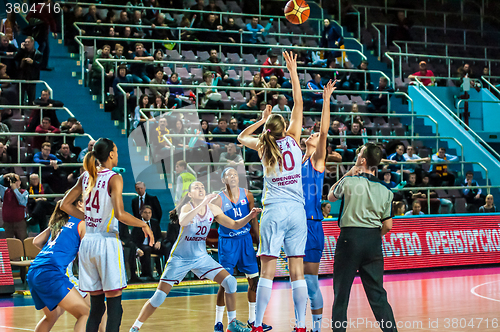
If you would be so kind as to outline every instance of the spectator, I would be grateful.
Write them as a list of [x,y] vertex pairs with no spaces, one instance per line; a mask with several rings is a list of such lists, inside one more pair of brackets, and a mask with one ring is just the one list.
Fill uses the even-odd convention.
[[222,170],[226,167],[232,167],[234,168],[238,171],[239,175],[241,171],[244,171],[244,161],[241,155],[237,152],[236,148],[236,144],[232,143],[226,144],[227,152],[222,152],[220,156],[219,162],[222,163],[226,163],[225,165],[221,165],[218,167]]
[[401,181],[401,175],[402,175],[404,179],[408,174],[412,173],[411,171],[403,168],[403,172],[404,174],[401,174],[401,165],[396,165],[396,163],[402,162],[406,161],[403,155],[404,155],[404,145],[402,144],[398,144],[396,148],[396,152],[395,152],[389,156],[388,155],[388,160],[392,162],[391,163],[388,167],[388,168],[391,172],[396,183],[400,183]]
[[[61,133],[74,134],[83,134],[85,133],[83,128],[80,122],[74,117],[69,117],[68,120],[63,122],[60,127]],[[66,138],[66,142],[69,146],[70,150],[72,150],[76,147],[74,145],[75,137],[67,136]]]
[[[51,125],[51,121],[49,117],[44,117],[41,124],[36,127],[36,133],[38,134],[53,133],[61,133],[60,129],[55,127]],[[42,147],[42,143],[46,142],[53,141],[53,136],[37,136],[34,140],[33,146],[34,150],[38,150],[39,151]]]
[[190,18],[189,19],[190,22],[192,22],[192,27],[198,28],[203,20],[203,16],[202,13],[204,10],[205,5],[204,4],[205,0],[197,0],[195,5],[194,5],[189,8],[190,10],[201,11],[196,13],[192,13]]
[[[339,43],[343,37],[337,31],[334,26],[328,19],[324,19],[324,26],[321,39],[320,46],[322,48],[339,48]],[[336,58],[340,56],[340,52],[328,51],[324,54],[324,59],[332,58]]]
[[430,157],[422,158],[414,152],[415,150],[413,146],[409,145],[408,145],[406,149],[406,153],[403,156],[406,162],[412,162],[403,166],[405,170],[409,170],[411,174],[412,173],[417,173],[417,180],[418,178],[422,179],[423,178],[422,173],[423,171],[421,167],[417,165],[417,163],[428,162],[430,162]]
[[[261,44],[264,42],[263,41],[259,36],[260,33],[264,33],[266,31],[264,27],[263,26],[259,24],[259,18],[257,17],[253,17],[251,23],[248,23],[245,27],[246,31],[252,32],[250,33],[244,34],[244,39],[246,43],[255,44]],[[253,48],[252,47],[251,53],[255,53],[255,49]]]
[[[328,149],[329,151],[329,155],[331,155],[333,151],[334,152],[340,153],[342,156],[345,152],[344,147],[346,150],[347,146],[346,145],[342,145],[341,142],[340,138],[331,138]],[[328,132],[329,137],[330,136],[339,136],[340,134],[340,125],[341,125],[339,121],[334,119],[332,122]]]
[[[100,66],[97,65],[97,59],[111,59],[113,58],[110,53],[111,49],[110,45],[103,45],[100,55],[99,54],[95,57],[91,73],[91,78],[94,83],[102,89],[101,82],[102,72]],[[115,63],[111,62],[107,62],[103,61],[104,62],[99,62],[104,69],[104,93],[107,93],[112,85],[114,78],[114,71]]]
[[19,29],[18,25],[16,21],[16,15],[15,11],[11,11],[10,13],[7,13],[6,17],[1,20],[0,26],[0,30],[7,38],[9,42],[13,44],[16,48],[18,47],[16,37],[19,31]]
[[[439,198],[438,194],[434,191],[432,189],[429,193],[430,197],[431,209],[430,209],[433,214],[437,213],[442,214],[442,208],[447,206],[447,213],[452,213],[453,209],[453,204],[451,200],[443,198]],[[430,187],[429,181],[429,177],[426,173],[422,178],[422,182],[418,187]],[[422,190],[420,192],[423,198],[421,200],[423,204],[425,201],[425,206],[427,206],[427,200],[425,199],[428,191]]]
[[[124,48],[124,53],[127,58],[133,57],[133,56],[135,49],[135,44],[131,41],[123,40],[119,41]],[[123,29],[123,33],[122,38],[133,38],[132,35],[132,30],[130,26],[128,26]]]
[[7,151],[7,147],[9,147],[0,141],[0,174],[3,174],[11,172],[10,167],[5,167],[8,165],[5,165],[11,163],[11,158],[8,154]]
[[45,141],[41,146],[41,151],[35,154],[33,158],[34,163],[37,163],[52,167],[52,171],[49,167],[41,167],[42,173],[42,177],[41,181],[49,184],[53,188],[52,184],[58,180],[52,177],[53,174],[57,172],[58,165],[63,162],[54,155],[50,153],[51,151],[51,143]]
[[[357,115],[354,114],[359,113],[359,108],[357,103],[353,102],[352,105],[350,113],[346,113],[346,115],[340,115],[339,118],[344,123],[348,123],[353,121],[357,121],[358,122],[363,126],[364,122],[361,116]],[[345,110],[344,106],[341,110]]]
[[444,147],[440,147],[437,153],[433,155],[431,159],[435,164],[431,164],[429,174],[431,181],[434,186],[442,186],[445,181],[448,186],[454,186],[455,182],[455,175],[448,171],[448,163],[451,162],[458,161],[458,157],[446,153],[446,149]]
[[[126,10],[122,10],[120,13],[119,19],[116,23],[120,25],[126,25],[130,24],[130,22],[127,11]],[[125,27],[116,27],[116,33],[120,35],[120,36],[124,36],[124,33]]]
[[412,205],[412,210],[409,211],[405,213],[405,216],[421,215],[425,215],[424,214],[421,210],[421,205],[419,201],[417,200],[415,200]]
[[[0,105],[5,105],[9,104],[14,105],[18,104],[18,88],[17,84],[13,84],[6,82],[5,83],[1,83],[0,88]],[[7,73],[8,67],[4,64],[0,62],[0,79],[5,80],[10,80],[11,78]],[[14,68],[15,70],[15,65]]]
[[378,94],[370,94],[366,102],[366,107],[368,112],[373,113],[387,113],[388,107],[389,96],[381,92],[387,92],[391,93],[395,91],[389,84],[389,82],[386,77],[380,77],[379,82],[379,87],[375,90],[382,93]]
[[[97,12],[97,9],[95,5],[90,5],[87,13],[84,17],[84,21],[88,23],[101,23],[101,18]],[[86,35],[91,36],[96,36],[100,34],[100,30],[97,26],[86,26]]]
[[[252,113],[251,111],[253,111],[255,111],[253,113],[256,113],[259,109],[257,105],[258,100],[256,95],[252,95],[246,104],[242,104],[239,108],[239,110],[244,110],[249,111],[251,112],[248,113]],[[256,115],[255,114],[242,114],[244,115],[251,116],[249,117],[255,118]],[[246,126],[246,123],[243,123],[244,126]],[[241,114],[243,113],[238,113],[238,115]]]
[[15,63],[14,58],[18,50],[16,46],[10,42],[9,37],[1,32],[0,35],[0,50],[1,62],[7,66],[6,73],[11,77],[16,77],[17,68]]
[[[368,71],[368,61],[363,59],[357,69],[365,71],[365,72],[351,72],[347,82],[348,84],[342,87],[348,90],[358,90],[356,91],[365,90],[373,90],[373,85],[371,82],[371,75]],[[387,79],[384,84],[387,85]],[[380,80],[379,83],[380,85]]]
[[[60,123],[58,119],[56,114],[56,110],[50,109],[46,109],[44,110],[34,109],[30,117],[30,123],[29,127],[33,128],[34,126],[36,129],[36,125],[40,118],[40,112],[42,112],[42,117],[49,117],[52,123],[55,127],[59,127]],[[46,107],[64,107],[64,102],[56,100],[50,98],[50,93],[48,89],[41,90],[41,96],[34,100],[34,104],[39,106]]]
[[4,223],[2,227],[5,229],[5,236],[8,238],[17,238],[22,241],[27,237],[27,227],[25,219],[26,215],[26,207],[28,200],[28,191],[21,189],[21,181],[19,175],[13,173],[9,173],[5,175],[0,175],[0,197],[3,201],[2,218]]
[[196,181],[196,176],[187,171],[187,164],[184,160],[180,160],[176,163],[175,170],[177,175],[175,197],[175,201],[176,203],[188,193],[189,186],[192,182]]
[[[38,51],[42,53],[42,57],[40,66],[40,70],[50,71],[54,68],[48,68],[49,52],[50,54],[49,45],[49,28],[52,33],[54,39],[57,39],[57,26],[53,16],[54,10],[54,5],[51,4],[51,0],[46,0],[42,3],[37,3],[33,11],[29,11],[29,12],[26,18],[29,22],[32,19],[37,19],[43,22],[43,23],[39,25],[37,29],[38,33],[34,35],[36,39],[35,40],[38,44]],[[89,35],[90,33],[87,31]]]
[[[267,103],[271,104],[273,105],[277,103],[277,100],[279,92],[275,90],[271,90],[270,92],[268,89],[267,94]],[[278,84],[278,78],[274,75],[270,77],[269,82],[269,88],[278,89],[280,89],[282,85]]]
[[[405,198],[408,205],[412,205],[413,201],[418,199],[421,198],[426,198],[426,194],[423,194],[415,190],[407,190],[403,191],[403,193],[404,198]],[[416,174],[412,173],[409,176],[408,180],[404,187],[406,189],[411,188],[415,188],[417,187],[416,180]]]
[[[189,147],[188,143],[189,143],[191,137],[172,137],[172,144],[177,148],[184,149],[188,149]],[[182,120],[181,119],[177,119],[175,123],[175,127],[172,130],[172,134],[183,135],[189,134],[189,130],[185,128],[184,129],[184,124]]]
[[167,127],[167,124],[168,126],[167,119],[164,117],[160,117],[158,121],[158,125],[156,129],[157,140],[157,144],[155,144],[155,150],[157,154],[162,152],[162,150],[170,150],[172,142],[172,138],[165,138],[164,135],[167,135],[171,133]]
[[224,145],[230,143],[236,143],[236,137],[219,137],[216,135],[234,135],[234,133],[228,126],[227,120],[224,118],[220,118],[218,122],[218,126],[213,130],[213,142],[221,142],[223,146]]
[[239,128],[239,123],[238,119],[232,117],[229,123],[229,127],[234,133],[238,135],[240,134],[242,130],[240,129]]
[[[18,73],[17,78],[24,80],[40,80],[40,69],[42,65],[42,54],[34,48],[34,37],[28,36],[22,44],[21,42],[21,46],[14,58],[17,63]],[[25,95],[27,95],[28,103],[31,105],[35,99],[36,89],[36,84],[23,84],[21,87],[21,99],[24,103],[25,99]]]
[[[138,127],[140,123],[147,121],[141,114],[140,111],[142,109],[149,109],[150,107],[149,101],[149,97],[147,94],[143,94],[140,99],[139,102],[134,111],[134,115],[131,122],[132,122],[132,128],[134,129]],[[144,111],[144,113],[149,119],[153,119],[149,111]]]
[[221,100],[221,95],[217,91],[217,89],[211,87],[215,85],[213,85],[213,74],[209,72],[205,72],[203,75],[204,82],[199,85],[199,88],[197,88],[197,94],[200,98],[200,102],[199,104],[201,108],[208,109],[224,109],[224,106]]
[[274,75],[275,76],[277,77],[279,82],[283,84],[284,72],[281,68],[268,68],[266,67],[273,66],[279,66],[278,56],[277,52],[271,49],[267,52],[268,57],[265,62],[264,62],[260,71],[261,76],[265,78],[266,81],[269,81],[270,77]]
[[321,202],[321,206],[322,214],[324,219],[331,218],[333,217],[330,215],[331,209],[331,204],[328,202],[323,202],[322,204]]
[[478,185],[477,181],[473,179],[474,173],[471,171],[466,172],[466,177],[462,184],[464,188],[462,191],[464,197],[465,197],[467,204],[467,211],[473,213],[477,213],[479,208],[485,204],[484,194],[482,196],[482,188],[477,188],[475,189],[471,187],[477,187]]
[[166,256],[167,250],[161,241],[162,238],[160,224],[158,220],[152,218],[152,207],[148,205],[144,205],[141,211],[141,219],[148,224],[153,232],[155,243],[152,248],[149,245],[149,238],[145,237],[144,233],[140,227],[134,227],[132,230],[132,238],[134,243],[138,249],[142,250],[144,254],[140,258],[142,270],[141,277],[145,278],[149,281],[153,281],[151,266],[151,254],[155,254],[161,256],[155,260],[158,275],[161,275],[162,271],[160,260],[160,258]]
[[93,147],[95,143],[95,140],[90,140],[88,143],[88,147],[82,150],[79,155],[77,161],[81,163],[83,160],[86,154],[90,151],[90,152],[93,151]]
[[[165,14],[163,13],[159,13],[156,17],[151,23],[152,23],[151,27],[153,28],[152,33],[151,32],[152,39],[169,40],[175,39],[170,29],[166,29],[164,28],[168,26],[165,18]],[[162,29],[157,29],[157,27],[162,27]]]
[[[146,187],[143,181],[138,181],[135,185],[135,189],[138,196],[132,200],[132,208],[133,214],[137,219],[141,218],[141,214],[142,210],[145,206],[149,206],[152,212],[152,217],[159,222],[161,222],[162,216],[162,211],[161,206],[157,197],[153,195],[146,193]],[[155,235],[155,239],[158,239]]]
[[199,41],[214,42],[218,42],[223,41],[219,33],[222,29],[222,25],[218,22],[216,22],[216,15],[211,13],[205,15],[206,19],[201,23],[200,28],[202,29],[213,30],[210,32],[202,32],[198,35]]
[[[307,82],[307,88],[310,90],[320,90],[322,91],[318,91],[307,93],[307,96],[311,99],[315,106],[320,107],[320,105],[323,105],[323,92],[324,86],[322,83],[322,78],[320,74],[316,73],[312,75],[312,79],[311,80]],[[331,106],[333,106],[334,105],[330,102]]]
[[[135,9],[134,14],[130,24],[135,25],[141,26],[142,25],[147,26],[151,26],[151,22],[148,20],[142,17],[142,13],[140,10],[136,10]],[[147,38],[149,33],[149,31],[144,29],[141,27],[134,27],[133,31],[132,31],[134,39],[135,38]]]
[[170,94],[169,95],[167,107],[171,108],[177,105],[176,107],[179,108],[187,104],[186,97],[184,96],[184,92],[183,88],[179,88],[174,86],[181,84],[177,73],[173,72],[175,73],[172,73],[167,83],[169,87]]
[[115,17],[116,15],[113,9],[108,9],[106,13],[106,17],[104,18],[103,23],[113,24],[118,20]]
[[400,201],[393,201],[393,206],[394,216],[404,216],[405,214],[405,210],[406,206],[405,206],[404,202]]
[[282,112],[286,112],[286,114],[281,113],[282,116],[286,118],[289,118],[291,111],[290,107],[288,105],[288,100],[285,95],[281,94],[280,93],[277,97],[277,104],[275,105],[274,106],[272,110],[273,113],[280,111]]
[[[226,86],[238,86],[237,82],[233,79],[229,78],[229,76],[227,72],[223,70],[221,66],[216,65],[212,65],[210,66],[205,66],[206,71],[214,72],[216,75],[217,79],[217,85]],[[210,52],[210,56],[208,60],[208,62],[212,63],[217,64],[221,62],[220,58],[219,58],[217,50],[211,48]]]
[[212,133],[209,129],[209,124],[207,120],[201,120],[200,123],[202,132],[205,137],[204,136],[204,138],[208,145],[211,140],[212,142],[212,137],[206,137],[208,135],[212,135]]
[[[130,70],[132,74],[133,81],[136,83],[150,83],[151,79],[147,75],[146,69],[146,65],[143,61],[142,63],[132,63],[130,66]],[[154,61],[154,58],[144,49],[144,45],[141,43],[135,43],[135,52],[132,57],[134,60],[149,61]]]
[[154,115],[152,116],[157,116],[162,114],[162,111],[164,111],[168,108],[166,108],[165,99],[161,96],[157,96],[154,98],[154,102],[150,105],[150,109],[158,110],[156,111],[152,111],[150,112]]
[[489,194],[486,197],[485,201],[485,205],[481,206],[479,209],[479,213],[494,213],[498,211],[496,211],[496,207],[494,204],[494,200],[493,195]]
[[345,157],[348,161],[352,161],[354,159],[357,148],[363,145],[363,140],[361,137],[361,124],[358,122],[354,121],[351,125],[351,130],[346,133],[347,138],[346,141],[346,149],[343,158]]
[[136,256],[140,257],[144,255],[144,253],[141,249],[137,248],[132,239],[128,226],[120,222],[119,225],[119,237],[123,247],[124,260],[127,265],[128,262],[130,273],[130,277],[127,283],[138,283],[143,281],[136,275]]
[[398,11],[397,13],[396,26],[390,29],[389,43],[392,45],[392,41],[413,41],[411,34],[411,29],[413,22],[406,17],[404,11]]
[[225,34],[230,42],[234,43],[238,43],[242,42],[241,37],[240,37],[242,32],[243,32],[242,28],[237,25],[236,25],[235,21],[233,17],[229,17],[226,22],[223,23],[223,30],[226,31],[235,31],[231,33],[226,32]]
[[[9,128],[6,123],[1,122],[2,118],[1,113],[0,114],[0,133],[8,133],[10,132]],[[7,136],[0,135],[0,143],[1,141],[4,145],[8,145],[9,141],[9,136],[5,135]]]
[[[58,192],[64,192],[69,187],[71,183],[75,182],[79,176],[79,167],[61,167],[58,173],[59,178],[58,185],[54,190]],[[78,163],[76,154],[71,152],[69,144],[63,143],[60,148],[56,153],[56,157],[62,161],[62,164],[74,163]]]
[[[65,40],[65,44],[71,48],[69,50],[73,52],[78,52],[78,44],[75,42],[74,37],[80,34],[79,30],[74,26],[74,23],[83,22],[83,18],[84,16],[82,6],[76,5],[73,9],[73,11],[66,14],[64,14],[65,32],[64,38]],[[84,34],[87,32],[84,30],[82,30],[81,33]]]
[[383,182],[382,184],[386,186],[388,189],[392,189],[392,188],[396,187],[396,183],[393,181],[391,181],[391,172],[387,171],[383,173]]
[[[127,75],[127,67],[124,65],[120,65],[118,68],[118,74],[115,78],[113,82],[113,87],[114,95],[117,100],[118,104],[117,108],[113,109],[111,116],[111,120],[117,120],[124,121],[123,114],[124,109],[125,105],[122,91],[118,87],[118,83],[134,83],[134,80],[131,75]],[[136,102],[135,89],[129,86],[130,87],[122,87],[126,93],[127,107],[127,115],[135,106]]]
[[414,79],[418,77],[427,77],[425,78],[421,78],[420,80],[423,85],[428,86],[433,84],[434,80],[433,78],[430,78],[435,76],[433,72],[432,71],[427,69],[427,65],[425,61],[421,61],[419,64],[419,71],[413,74],[408,77],[410,79]]
[[251,96],[257,96],[258,100],[257,102],[259,103],[263,101],[264,99],[265,94],[265,90],[257,89],[260,88],[267,88],[268,86],[264,79],[261,75],[261,73],[255,73],[252,81],[249,85],[250,87],[254,87],[254,89],[250,90]]
[[[48,224],[47,219],[47,215],[51,215],[55,207],[54,198],[49,198],[41,197],[35,198],[29,197],[28,200],[27,206],[30,216],[27,220],[27,224],[31,226],[38,226],[39,230],[37,232],[42,232],[46,229]],[[42,184],[37,173],[31,173],[29,180],[29,186],[28,191],[29,195],[46,194],[53,194],[52,189],[46,184]]]

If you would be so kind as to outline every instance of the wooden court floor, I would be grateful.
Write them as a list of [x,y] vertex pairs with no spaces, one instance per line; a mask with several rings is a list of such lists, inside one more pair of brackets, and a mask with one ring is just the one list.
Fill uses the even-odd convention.
[[[478,269],[387,275],[385,285],[400,331],[500,331],[500,268],[484,268]],[[170,297],[142,327],[142,332],[171,331],[212,331],[216,297],[216,288],[211,286],[197,286],[186,289],[179,289],[174,297]],[[265,322],[273,326],[273,331],[292,331],[294,312],[291,290],[287,281],[279,281],[274,284],[272,297],[265,316]],[[32,331],[42,314],[31,305],[17,306],[12,299],[5,301],[0,300],[0,331]],[[361,284],[357,277],[352,289],[348,316],[353,322],[347,331],[381,331],[371,324],[375,323]],[[134,290],[125,292],[123,304],[124,311],[121,331],[128,331],[143,304],[152,294],[151,290]],[[331,279],[321,279],[321,285],[325,306],[325,325],[330,320],[333,295]],[[71,331],[75,321],[72,316],[64,313],[52,331]],[[247,320],[248,308],[245,292],[240,292],[238,296],[238,318],[243,321]],[[332,331],[325,326],[321,331]],[[23,301],[29,302],[29,297]]]

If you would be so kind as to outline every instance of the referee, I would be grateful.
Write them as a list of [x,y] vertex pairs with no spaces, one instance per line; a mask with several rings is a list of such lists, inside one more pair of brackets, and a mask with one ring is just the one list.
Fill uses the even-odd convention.
[[356,165],[335,184],[330,191],[328,197],[329,201],[335,201],[342,198],[341,211],[339,219],[340,235],[337,242],[334,259],[334,276],[333,280],[334,294],[334,301],[332,311],[332,331],[346,331],[347,326],[352,327],[356,320],[347,321],[347,311],[351,288],[354,279],[358,270],[367,297],[376,319],[382,331],[397,331],[396,324],[392,309],[387,300],[387,294],[383,286],[384,265],[381,236],[387,233],[392,228],[392,203],[393,195],[391,191],[387,189],[375,175],[382,156],[381,148],[372,143],[366,143],[358,152]]

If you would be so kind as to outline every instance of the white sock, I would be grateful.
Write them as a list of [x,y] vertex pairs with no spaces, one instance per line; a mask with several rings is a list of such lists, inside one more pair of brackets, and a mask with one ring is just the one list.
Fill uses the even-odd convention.
[[256,305],[256,317],[254,326],[257,327],[262,326],[264,314],[271,297],[273,280],[262,278],[260,278],[258,283],[256,295],[257,300]]
[[302,279],[303,280],[298,280],[291,282],[292,288],[292,294],[295,308],[296,322],[296,328],[305,328],[305,321],[307,302],[308,297],[307,290],[307,285],[306,281]]
[[256,302],[249,302],[249,316],[248,321],[251,323],[255,322],[256,316]]
[[141,328],[143,324],[143,322],[141,322],[137,319],[133,325],[133,327]]
[[225,310],[225,306],[217,306],[216,304],[216,315],[215,324],[219,323],[218,322],[222,323],[224,310]]
[[313,325],[312,332],[319,332],[321,331],[322,315],[323,314],[313,314],[312,317]]
[[228,326],[235,318],[236,320],[236,310],[232,311],[229,311],[228,309],[227,313],[228,321]]

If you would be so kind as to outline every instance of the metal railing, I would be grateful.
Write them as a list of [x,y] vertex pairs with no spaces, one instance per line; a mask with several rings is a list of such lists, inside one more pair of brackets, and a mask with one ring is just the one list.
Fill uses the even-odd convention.
[[500,161],[500,154],[497,152],[478,135],[462,120],[461,120],[459,116],[449,108],[436,96],[424,85],[422,84],[418,78],[416,78],[417,86],[425,90],[427,94],[431,97],[459,123],[476,141],[480,145],[481,145],[499,161]]
[[[42,176],[42,168],[49,168],[47,167],[53,168],[53,166],[51,165],[46,165],[38,163],[18,163],[20,162],[16,163],[3,164],[4,167],[13,167],[34,168],[38,168],[38,174],[41,180]],[[81,163],[63,163],[61,164],[57,164],[57,168],[61,167],[66,168],[66,167],[70,168],[81,167],[84,165]],[[64,196],[64,193],[60,195]],[[31,194],[30,197],[32,196]]]
[[27,80],[7,79],[0,79],[0,85],[5,83],[18,84],[19,84],[19,92],[18,90],[19,98],[19,103],[21,106],[22,102],[22,84],[44,84],[46,88],[49,92],[51,100],[53,97],[53,91],[51,87],[49,86],[47,82],[40,80]]
[[492,88],[497,94],[497,97],[500,96],[500,91],[497,87],[497,86],[494,85],[488,80],[492,78],[496,79],[500,79],[500,76],[484,76],[484,75],[480,78],[485,82],[486,82],[488,87],[491,92]]
[[[122,93],[124,102],[124,133],[127,133],[128,125],[126,120],[127,118],[127,97],[126,92],[122,87],[146,88],[153,87],[169,87],[169,84],[155,84],[133,83],[118,83],[117,86],[118,90]],[[373,91],[337,90],[333,91],[333,95],[338,94],[366,94],[387,95],[389,101],[390,96],[397,95],[403,96],[411,102],[411,112],[413,115],[413,102],[409,96],[405,93],[401,92]],[[253,87],[243,87],[221,86],[208,86],[190,85],[178,84],[171,86],[178,88],[197,89],[232,90],[250,91],[256,89]],[[258,88],[258,90],[271,91],[277,92],[281,91],[291,92],[293,89],[277,88]],[[323,90],[317,90],[301,89],[302,93],[322,93]],[[198,108],[199,97],[196,100],[196,108]],[[390,103],[388,103],[388,113],[390,113]],[[233,110],[227,110],[230,112]]]
[[481,100],[463,99],[459,99],[456,106],[456,113],[457,117],[460,117],[460,105],[463,103],[469,102],[476,103],[485,103],[500,104],[500,101],[485,100]]
[[[444,47],[445,51],[445,57],[449,56],[449,48],[463,48],[464,50],[468,48],[476,48],[484,50],[485,58],[483,59],[488,59],[487,51],[494,49],[500,49],[500,47],[496,47],[487,45],[480,46],[476,45],[467,45],[444,43],[430,42],[426,42],[424,47],[431,46],[439,46]],[[399,43],[405,45],[405,52],[403,53],[408,53],[408,44],[421,45],[421,42],[415,41],[409,41],[393,40],[393,44],[399,48],[401,53],[401,47]]]
[[[0,109],[14,109],[27,110],[31,111],[36,109],[45,110],[63,110],[67,113],[69,117],[74,117],[73,113],[67,108],[65,107],[59,107],[39,106],[35,105],[31,106],[19,105],[0,105]],[[40,122],[41,124],[43,118],[43,114],[41,111],[40,113]]]
[[[63,193],[59,193],[61,194],[30,194],[29,197],[32,198],[56,198],[63,197],[66,195]],[[139,195],[136,193],[122,193],[122,196],[131,196],[136,197]],[[82,166],[81,164],[80,166]]]
[[[18,154],[17,162],[20,163],[20,154],[21,142],[20,138],[23,137],[63,137],[63,143],[66,143],[66,137],[85,137],[89,138],[89,141],[93,139],[91,135],[87,134],[65,133],[46,133],[42,134],[38,133],[34,133],[18,132],[20,133],[12,132],[0,132],[0,137],[10,137],[14,136],[17,137],[17,156]],[[12,165],[11,163],[7,165]]]

